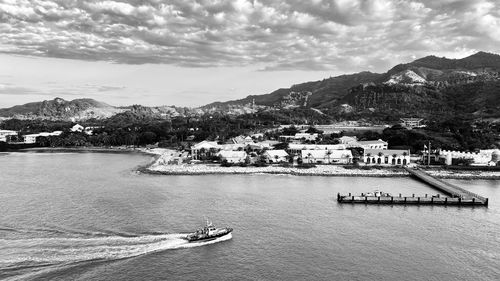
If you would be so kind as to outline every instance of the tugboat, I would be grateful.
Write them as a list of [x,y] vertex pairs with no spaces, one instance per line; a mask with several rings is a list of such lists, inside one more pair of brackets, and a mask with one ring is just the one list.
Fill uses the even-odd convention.
[[213,225],[211,221],[207,220],[206,222],[206,226],[204,228],[200,229],[193,233],[188,234],[184,239],[188,240],[189,242],[206,241],[213,240],[219,237],[225,236],[233,231],[233,229],[228,227],[222,228],[217,228]]

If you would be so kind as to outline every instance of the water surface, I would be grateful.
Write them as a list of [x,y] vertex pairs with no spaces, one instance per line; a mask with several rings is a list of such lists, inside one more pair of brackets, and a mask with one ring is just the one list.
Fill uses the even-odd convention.
[[[490,198],[490,207],[340,205],[336,201],[336,193],[359,193],[380,189],[387,192],[419,195],[438,193],[425,185],[410,178],[304,177],[285,175],[231,175],[175,176],[144,175],[134,172],[134,167],[147,163],[152,158],[138,154],[71,153],[9,153],[0,156],[0,279],[59,280],[382,280],[498,280],[500,273],[500,183],[496,181],[452,181],[470,190]],[[209,217],[218,225],[234,227],[233,236],[220,240],[192,245],[181,239],[182,235],[199,227],[205,215]]]

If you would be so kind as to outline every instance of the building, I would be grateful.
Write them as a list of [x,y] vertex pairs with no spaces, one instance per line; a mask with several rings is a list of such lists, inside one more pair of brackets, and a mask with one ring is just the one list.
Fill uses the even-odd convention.
[[78,124],[75,124],[71,129],[70,127],[70,131],[73,132],[83,132],[85,128],[82,126]]
[[38,137],[45,137],[58,136],[62,134],[62,131],[55,131],[51,133],[47,132],[40,132],[42,133],[24,135],[23,137],[24,143],[29,144],[37,143],[36,142]]
[[339,138],[338,139],[339,143],[342,144],[349,144],[357,142],[357,137],[355,136],[343,136]]
[[199,160],[203,158],[215,155],[220,149],[221,147],[216,143],[218,142],[214,142],[206,141],[206,140],[192,146],[191,149],[191,155],[193,160]]
[[401,125],[404,127],[411,129],[417,127],[422,127],[421,122],[424,119],[418,118],[401,118]]
[[247,158],[247,153],[244,151],[223,151],[225,150],[218,152],[218,155],[221,159],[221,161],[226,161],[229,163],[244,163],[246,158]]
[[410,162],[410,150],[400,150],[378,149],[364,149],[363,162],[368,165],[408,165]]
[[388,149],[388,143],[380,139],[379,140],[359,141],[353,142],[349,144],[349,147],[360,147],[364,149]]
[[470,161],[470,165],[477,166],[494,166],[498,161],[499,149],[492,149],[490,150],[481,150],[478,152],[467,152],[457,151],[443,150],[439,151],[438,160],[442,163],[446,165],[456,165],[459,160],[466,160]]
[[274,163],[287,162],[288,158],[288,153],[284,150],[266,150],[263,155],[271,162]]
[[290,154],[301,154],[301,151],[306,150],[344,150],[347,148],[346,145],[342,144],[329,145],[309,144],[289,144],[287,151]]
[[278,140],[282,142],[297,142],[312,141],[316,141],[319,137],[320,136],[316,133],[311,134],[307,133],[296,133],[296,134],[292,136],[288,135],[282,135],[278,137]]
[[323,163],[328,164],[332,163],[343,164],[348,164],[352,162],[353,156],[351,150],[301,150],[301,158],[304,163],[316,163],[321,164]]
[[10,136],[16,136],[19,134],[15,131],[9,130],[0,130],[0,142],[7,142],[7,138]]
[[315,141],[317,140],[319,135],[316,133],[311,134],[309,133],[296,133],[294,137],[296,140],[309,141]]

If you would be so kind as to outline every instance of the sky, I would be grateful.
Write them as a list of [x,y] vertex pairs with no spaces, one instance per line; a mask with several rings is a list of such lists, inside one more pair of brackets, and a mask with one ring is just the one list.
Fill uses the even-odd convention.
[[91,98],[114,105],[142,104],[152,106],[158,105],[198,106],[213,102],[242,98],[248,95],[264,94],[299,83],[362,71],[385,72],[396,64],[409,62],[428,55],[452,58],[461,58],[480,51],[500,53],[500,1],[496,0],[286,0],[110,0],[106,1],[80,0],[0,0],[0,108],[58,97],[66,99]]

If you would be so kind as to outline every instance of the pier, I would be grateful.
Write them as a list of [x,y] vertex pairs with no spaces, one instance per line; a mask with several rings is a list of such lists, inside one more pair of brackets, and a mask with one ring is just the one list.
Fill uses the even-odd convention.
[[354,195],[350,193],[346,195],[337,194],[337,202],[342,203],[380,204],[391,204],[436,205],[465,206],[488,206],[488,199],[472,192],[466,190],[458,186],[441,180],[430,175],[418,168],[413,169],[405,167],[404,169],[407,171],[413,176],[437,190],[449,196],[432,195],[416,196],[413,193],[412,196],[402,196],[402,193],[398,196],[394,196],[387,194],[382,194],[378,196],[364,194],[358,195]]
[[340,203],[346,203],[375,204],[390,204],[423,205],[439,205],[462,206],[484,206],[488,204],[486,199],[486,204],[482,201],[477,200],[474,198],[468,198],[464,199],[460,197],[453,197],[429,196],[427,195],[418,197],[413,194],[412,196],[402,196],[400,193],[399,196],[366,196],[365,194],[357,195],[341,195],[339,192],[337,195],[337,201]]
[[420,169],[416,168],[411,168],[405,167],[403,168],[411,174],[411,175],[434,188],[454,198],[460,198],[463,200],[471,200],[478,201],[484,203],[482,204],[488,206],[488,199],[472,192],[466,190],[458,186],[441,180],[428,174]]

